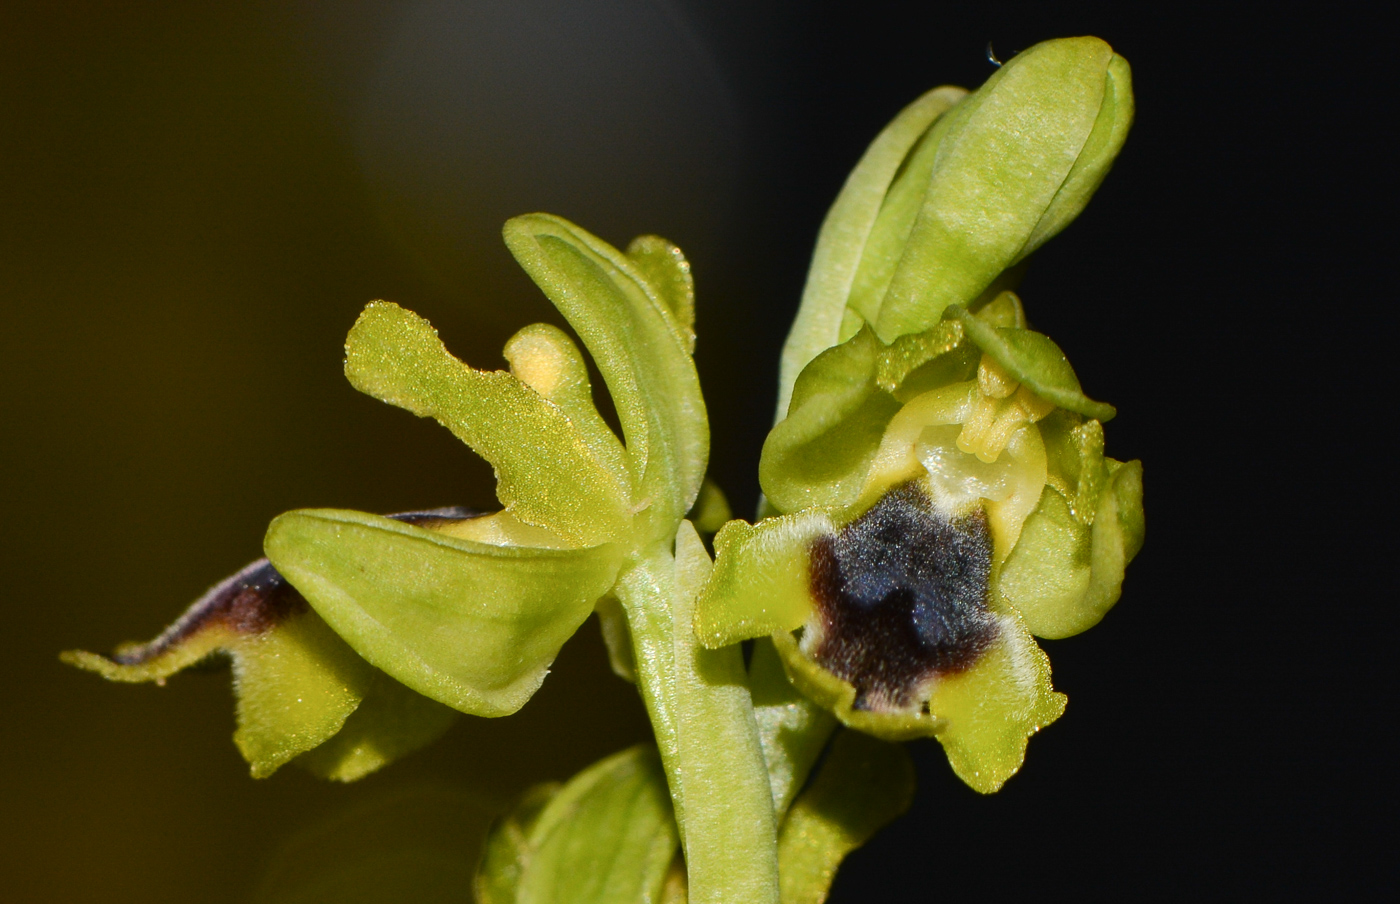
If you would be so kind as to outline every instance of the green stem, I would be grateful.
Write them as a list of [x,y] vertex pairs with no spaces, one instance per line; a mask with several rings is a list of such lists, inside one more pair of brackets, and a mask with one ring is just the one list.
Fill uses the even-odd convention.
[[661,751],[685,853],[689,882],[689,900],[695,904],[775,904],[779,901],[775,821],[769,779],[763,756],[739,646],[709,651],[698,645],[693,632],[693,605],[711,564],[690,522],[683,522],[677,536],[675,556],[662,544],[640,552],[620,578],[615,592],[626,614],[633,639],[639,684]]

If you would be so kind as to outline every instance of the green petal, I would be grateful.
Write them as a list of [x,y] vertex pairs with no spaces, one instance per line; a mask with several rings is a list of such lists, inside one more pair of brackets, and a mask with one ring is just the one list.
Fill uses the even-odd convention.
[[810,511],[792,515],[765,519],[754,526],[741,520],[730,521],[715,537],[716,563],[696,605],[695,634],[706,647],[715,649],[747,639],[798,628],[811,616],[812,608],[809,584],[810,545],[817,537],[833,533],[836,529],[826,512]]
[[809,362],[826,349],[838,344],[851,290],[867,241],[883,206],[890,186],[914,147],[927,132],[930,125],[966,95],[964,88],[942,87],[930,91],[904,109],[874,140],[846,181],[822,225],[797,316],[782,352],[777,419],[786,416],[795,381]]
[[1038,507],[1025,522],[1017,545],[1003,567],[997,586],[1003,598],[1021,614],[1029,630],[1037,636],[1051,638],[1067,637],[1080,632],[1098,621],[1103,613],[1087,613],[1082,605],[1091,581],[1091,529],[1076,520],[1063,496],[1048,485],[1044,490]]
[[961,321],[970,340],[1035,394],[1065,409],[1103,421],[1109,420],[1117,413],[1113,406],[1092,400],[1083,394],[1077,377],[1063,352],[1048,336],[1026,329],[993,327],[970,314],[960,306],[949,308],[949,313]]
[[[923,206],[879,312],[876,331],[886,341],[931,327],[949,304],[970,304],[999,274],[1077,215],[1118,148],[1116,119],[1099,122],[1107,97],[1116,114],[1126,109],[1119,91],[1122,66],[1115,69],[1113,92],[1106,91],[1114,53],[1105,42],[1089,37],[1045,41],[1015,56],[950,114]],[[1095,130],[1108,130],[1091,143]]]
[[767,498],[779,511],[790,512],[815,506],[840,506],[850,504],[859,494],[890,418],[900,409],[899,403],[876,383],[884,347],[867,328],[847,342],[821,353],[802,373],[795,386],[788,415],[773,428],[765,442],[759,468],[760,483]]
[[355,781],[410,753],[420,749],[443,735],[459,715],[456,711],[409,689],[378,670],[363,701],[336,735],[325,743],[299,757],[294,763],[323,778],[345,782]]
[[[943,321],[925,332],[901,336],[879,354],[876,381],[880,387],[903,402],[921,393],[950,383],[966,381],[975,373],[977,354],[975,346],[964,341],[964,331],[958,321]],[[906,388],[907,383],[918,384]]]
[[940,677],[929,700],[929,709],[944,725],[937,735],[957,776],[979,793],[994,793],[1021,767],[1029,737],[1058,718],[1064,711],[1066,698],[1052,689],[1049,660],[1017,618],[1009,616],[1002,618],[1002,639],[970,669],[963,673]]
[[688,353],[693,353],[695,345],[695,287],[690,265],[678,247],[659,236],[647,235],[635,238],[628,246],[626,256],[650,284],[683,335]]
[[622,443],[600,415],[595,406],[586,363],[578,348],[565,332],[550,324],[538,323],[524,327],[508,340],[502,355],[509,362],[512,374],[540,395],[560,408],[580,435],[590,454],[598,459],[610,474],[616,475],[619,487],[626,487],[628,481],[626,455]]
[[280,515],[271,525],[264,543],[269,557],[335,631],[363,657],[418,692],[461,711],[479,716],[503,716],[518,710],[537,689],[562,643],[579,627],[616,578],[621,554],[614,545],[567,550],[498,546],[457,538],[368,514],[333,510],[307,510]]
[[333,738],[356,710],[375,679],[375,669],[358,656],[263,559],[215,586],[157,639],[147,644],[128,644],[110,658],[78,650],[62,654],[63,661],[115,681],[163,683],[169,676],[217,654],[229,655],[234,665],[237,725],[234,740],[256,777],[266,777],[285,763]]
[[366,307],[347,338],[345,373],[355,388],[421,416],[433,416],[492,464],[499,480],[498,495],[507,508],[524,521],[549,528],[581,546],[622,537],[629,527],[627,477],[611,469],[613,453],[586,424],[582,431],[561,406],[550,401],[510,373],[475,371],[449,354],[428,321],[391,303],[377,302]]
[[779,836],[779,856],[782,904],[820,904],[825,901],[839,864],[851,852],[863,845],[875,832],[908,809],[915,789],[915,768],[902,747],[877,740],[857,732],[843,731],[835,738],[828,756],[813,782],[793,806]]
[[635,499],[647,508],[638,517],[652,525],[643,532],[650,540],[670,537],[699,492],[706,466],[709,436],[705,410],[685,331],[662,294],[634,262],[604,242],[565,220],[540,213],[508,220],[503,233],[513,255],[574,328],[593,357],[606,382],[616,406],[632,468]]
[[1021,538],[1003,570],[998,586],[1004,599],[1021,613],[1030,631],[1037,636],[1054,639],[1072,636],[1096,625],[1119,599],[1127,565],[1141,548],[1144,534],[1140,461],[1123,464],[1110,461],[1112,475],[1094,513],[1091,527],[1078,520],[1061,494],[1047,486],[1038,509],[1028,519]]
[[525,800],[522,810],[493,829],[475,886],[482,904],[609,904],[658,900],[678,842],[664,775],[654,749],[639,746],[608,758],[583,771],[540,806],[545,793],[538,792]]

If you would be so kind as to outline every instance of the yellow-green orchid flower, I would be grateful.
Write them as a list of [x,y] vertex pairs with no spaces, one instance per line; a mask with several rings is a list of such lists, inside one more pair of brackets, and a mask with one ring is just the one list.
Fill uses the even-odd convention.
[[849,726],[893,741],[932,735],[941,741],[957,774],[978,791],[995,791],[1020,767],[1028,737],[1061,715],[1065,700],[1051,688],[1049,661],[1032,637],[1066,637],[1094,625],[1119,597],[1124,567],[1142,544],[1141,466],[1104,458],[1102,422],[1114,416],[1112,407],[1086,398],[1066,358],[1049,338],[1028,328],[1020,301],[1006,286],[1016,281],[1018,263],[1077,214],[1102,179],[1127,134],[1132,108],[1127,64],[1096,38],[1049,41],[1016,56],[973,95],[941,88],[912,105],[874,142],[824,225],[802,309],[785,354],[783,415],[765,443],[759,474],[772,516],[757,523],[732,522],[716,536],[716,567],[700,603],[696,631],[708,647],[769,634],[793,685]]

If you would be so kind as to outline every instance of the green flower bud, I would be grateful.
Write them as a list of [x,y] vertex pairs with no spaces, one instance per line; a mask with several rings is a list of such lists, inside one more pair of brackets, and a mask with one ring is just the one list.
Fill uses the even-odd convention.
[[1046,41],[1014,56],[974,93],[946,87],[931,92],[904,111],[876,140],[849,179],[822,228],[799,314],[784,350],[778,414],[784,416],[797,375],[822,351],[847,340],[867,323],[885,343],[935,326],[948,305],[975,306],[1018,282],[1016,265],[1078,216],[1107,173],[1124,142],[1134,114],[1129,64],[1100,39],[1084,37]]

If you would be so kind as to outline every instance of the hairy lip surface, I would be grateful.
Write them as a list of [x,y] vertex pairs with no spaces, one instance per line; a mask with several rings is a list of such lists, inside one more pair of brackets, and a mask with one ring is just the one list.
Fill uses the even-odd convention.
[[916,704],[915,692],[933,676],[968,670],[995,641],[1000,627],[987,605],[992,543],[982,507],[952,518],[935,510],[926,492],[914,481],[891,490],[875,506],[835,535],[817,539],[811,546],[811,588],[816,605],[816,622],[807,629],[814,636],[809,653],[817,663],[857,688],[856,708],[876,711],[906,709]]

